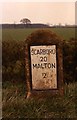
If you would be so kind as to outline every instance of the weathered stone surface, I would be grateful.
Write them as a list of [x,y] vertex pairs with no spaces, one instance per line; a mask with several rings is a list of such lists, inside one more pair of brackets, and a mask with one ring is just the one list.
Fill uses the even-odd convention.
[[51,46],[47,45],[49,46],[30,46],[31,63],[32,79],[32,89],[39,89],[37,90],[42,89],[40,90],[45,89],[57,89],[57,71],[56,56],[56,46],[54,45],[49,45]]
[[[34,96],[34,92],[35,94],[39,93],[37,94],[47,93],[47,90],[50,89],[50,92],[48,92],[52,95],[53,93],[54,95],[58,93],[63,94],[63,69],[62,52],[62,42],[61,38],[57,36],[57,35],[52,32],[48,30],[37,30],[37,31],[28,36],[25,43],[25,66],[26,78],[26,82],[27,92],[30,94],[27,94],[28,97],[32,95]],[[32,53],[32,50],[37,49],[40,48],[39,49],[43,48],[41,49],[47,49],[45,50],[53,48],[55,51],[55,52],[54,56],[53,54],[51,55],[44,55],[44,52],[42,52],[42,56],[40,56],[40,52],[39,50],[38,52],[39,54],[37,55],[31,55],[35,53],[34,52],[34,50]],[[52,69],[49,70],[49,66],[51,69],[53,66],[54,70],[54,77],[52,77]],[[47,77],[42,79],[43,75],[45,77]],[[36,53],[34,54],[38,54],[37,53],[37,50],[35,51]],[[48,51],[45,51],[45,52],[49,54]],[[43,61],[44,59],[48,61]],[[40,73],[45,72],[42,74]],[[52,51],[50,52],[54,52],[54,51]],[[49,82],[52,81],[51,83]],[[52,64],[49,64],[50,63]]]

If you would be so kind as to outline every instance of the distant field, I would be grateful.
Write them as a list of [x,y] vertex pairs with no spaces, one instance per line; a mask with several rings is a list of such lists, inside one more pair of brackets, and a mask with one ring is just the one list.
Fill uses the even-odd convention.
[[[35,31],[39,29],[40,28],[35,29],[37,28],[27,28],[25,29],[3,29],[2,32],[2,40],[25,40],[28,35]],[[54,32],[62,38],[62,39],[67,40],[68,40],[73,37],[74,39],[75,37],[75,28],[46,28],[44,29],[50,30]]]

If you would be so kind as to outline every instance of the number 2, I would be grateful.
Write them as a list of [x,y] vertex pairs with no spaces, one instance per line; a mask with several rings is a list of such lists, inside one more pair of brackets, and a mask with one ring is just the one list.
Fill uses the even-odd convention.
[[46,78],[47,76],[47,74],[46,73],[42,73],[43,78]]

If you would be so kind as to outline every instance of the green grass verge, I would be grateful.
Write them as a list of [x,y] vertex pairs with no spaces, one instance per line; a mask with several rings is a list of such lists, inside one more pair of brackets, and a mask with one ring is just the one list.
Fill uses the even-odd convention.
[[77,106],[76,105],[76,101],[75,96],[76,98],[75,92],[76,88],[75,88],[77,85],[77,83],[72,83],[68,85],[65,85],[65,90],[64,90],[65,92],[63,97],[59,96],[55,96],[55,97],[50,96],[49,98],[41,98],[37,100],[32,98],[30,99],[25,99],[25,84],[24,82],[20,83],[14,82],[10,82],[6,81],[8,82],[3,83],[3,118],[74,118],[72,119],[76,118],[76,110]]

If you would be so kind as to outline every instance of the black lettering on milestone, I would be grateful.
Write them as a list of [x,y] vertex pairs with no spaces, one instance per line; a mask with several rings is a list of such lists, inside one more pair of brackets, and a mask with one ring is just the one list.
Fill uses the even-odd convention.
[[53,54],[53,49],[50,49],[50,54]]
[[43,51],[43,55],[47,54],[46,53],[46,50],[45,49],[41,50]]
[[55,68],[55,63],[52,63],[52,68]]
[[40,64],[40,68],[44,69],[44,67],[42,63]]
[[33,69],[36,68],[37,68],[37,64],[33,64]]
[[40,50],[38,48],[37,53],[38,54],[40,54]]
[[49,54],[49,49],[47,49],[46,54],[50,55]]
[[47,77],[47,73],[42,73],[43,78],[46,78]]
[[47,68],[47,63],[44,63],[45,68]]
[[41,55],[43,51],[41,50],[43,49],[40,49],[40,53]]
[[38,50],[34,49],[34,55],[37,55],[37,51]]
[[51,64],[49,62],[48,64],[48,68],[51,68]]
[[54,50],[53,48],[53,54],[57,53],[56,52],[55,48]]
[[40,62],[43,62],[43,57],[40,57]]
[[39,63],[37,68],[40,68],[41,67]]
[[35,51],[37,50],[32,48],[31,51],[31,55],[36,55]]
[[31,55],[34,55],[34,49],[31,49]]

